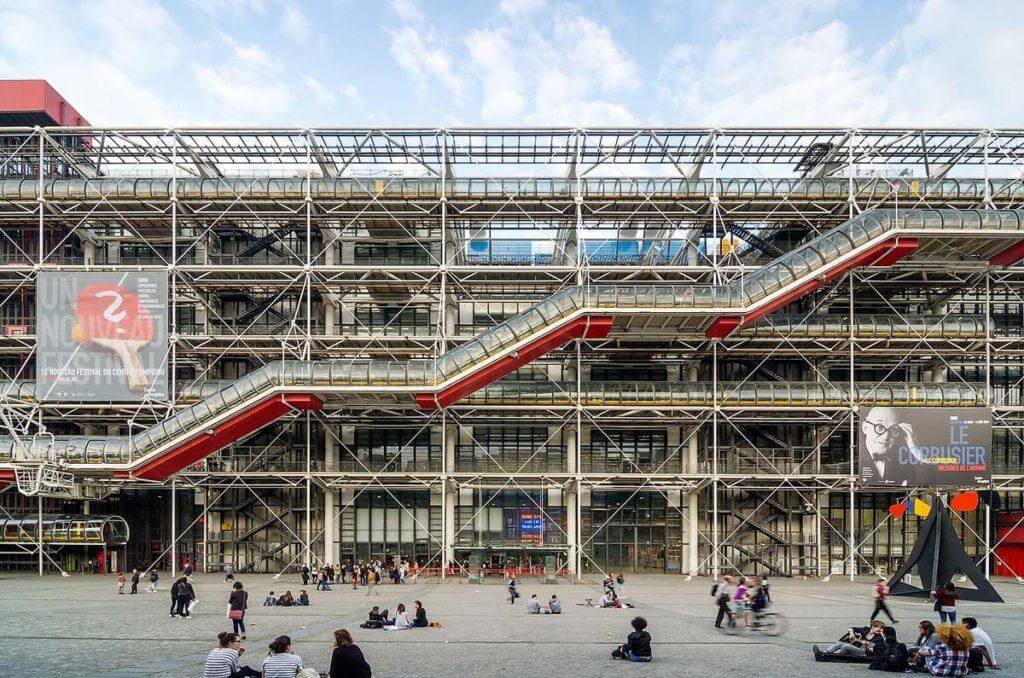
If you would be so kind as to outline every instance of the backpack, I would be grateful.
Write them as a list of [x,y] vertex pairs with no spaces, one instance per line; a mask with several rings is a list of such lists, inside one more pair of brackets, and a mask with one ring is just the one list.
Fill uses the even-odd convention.
[[904,656],[899,650],[899,643],[889,643],[887,649],[885,659],[885,667],[887,671],[901,671],[906,668],[906,662]]
[[711,597],[713,598],[717,598],[718,596],[718,592],[720,584],[718,583],[714,583],[711,589]]

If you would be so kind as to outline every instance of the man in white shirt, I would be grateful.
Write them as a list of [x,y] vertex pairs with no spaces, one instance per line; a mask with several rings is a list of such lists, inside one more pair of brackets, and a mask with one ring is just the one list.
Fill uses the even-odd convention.
[[982,660],[989,668],[998,670],[1000,668],[997,663],[994,648],[994,644],[989,634],[978,627],[976,619],[972,617],[965,617],[962,621],[970,631],[974,640],[972,651],[972,656],[975,649],[982,655],[979,664]]

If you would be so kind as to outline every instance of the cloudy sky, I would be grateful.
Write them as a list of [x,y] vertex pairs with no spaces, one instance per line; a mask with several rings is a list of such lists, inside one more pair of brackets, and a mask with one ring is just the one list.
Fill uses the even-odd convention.
[[1021,126],[1024,121],[1024,90],[1017,81],[1024,55],[1024,2],[925,0],[915,2],[835,0],[732,1],[604,0],[565,3],[552,0],[324,0],[315,3],[292,0],[98,0],[71,2],[0,0],[0,78],[46,78],[95,125],[573,125],[914,125]]

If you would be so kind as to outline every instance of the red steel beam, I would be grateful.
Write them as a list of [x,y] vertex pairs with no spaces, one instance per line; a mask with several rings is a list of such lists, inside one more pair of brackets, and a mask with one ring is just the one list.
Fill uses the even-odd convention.
[[537,338],[510,355],[501,358],[462,379],[438,393],[417,393],[414,397],[418,405],[425,410],[443,408],[455,402],[574,339],[587,338],[605,338],[612,328],[613,318],[606,316],[578,318],[567,324]]
[[1010,266],[1024,259],[1024,240],[1020,240],[1001,251],[989,259],[989,264],[993,266]]
[[815,290],[838,279],[854,268],[870,266],[891,266],[915,251],[919,245],[918,239],[913,237],[897,237],[882,243],[823,273],[820,278],[808,281],[774,300],[765,304],[742,316],[723,316],[716,318],[706,330],[705,335],[709,338],[724,338],[737,329],[746,326],[810,293]]
[[314,395],[305,393],[288,393],[272,396],[237,414],[212,429],[190,439],[150,461],[128,472],[117,472],[114,477],[150,480],[161,480],[175,473],[276,420],[293,410],[318,410],[322,408],[322,401]]

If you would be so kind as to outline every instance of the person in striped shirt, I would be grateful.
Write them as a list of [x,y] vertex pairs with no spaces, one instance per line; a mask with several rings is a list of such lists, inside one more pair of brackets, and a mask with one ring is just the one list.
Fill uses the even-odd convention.
[[962,624],[947,624],[939,627],[937,631],[939,642],[931,651],[927,660],[927,668],[932,675],[961,677],[966,675],[970,650],[973,644],[973,638],[967,627]]
[[219,646],[211,651],[207,657],[204,666],[203,678],[260,678],[260,672],[248,666],[240,666],[239,659],[246,650],[240,646],[239,638],[237,634],[229,632],[222,632],[218,634]]
[[292,652],[290,636],[283,635],[276,638],[270,645],[270,652],[262,664],[263,678],[294,678],[298,672],[303,666],[301,657]]

